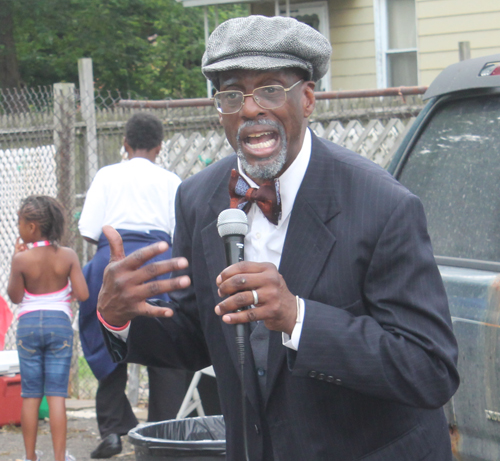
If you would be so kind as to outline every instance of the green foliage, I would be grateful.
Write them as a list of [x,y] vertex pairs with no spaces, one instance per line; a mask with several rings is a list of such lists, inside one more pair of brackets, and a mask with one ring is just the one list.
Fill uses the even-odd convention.
[[[175,0],[36,0],[17,0],[14,4],[15,39],[22,82],[27,86],[50,85],[57,82],[78,82],[78,58],[92,57],[96,87],[112,91],[119,90],[125,97],[130,93],[151,99],[202,97],[206,95],[206,83],[201,71],[201,59],[204,49],[203,8],[186,8]],[[248,5],[226,5],[218,8],[218,19],[221,23],[228,18],[248,15]],[[215,7],[209,7],[209,25],[215,25]]]

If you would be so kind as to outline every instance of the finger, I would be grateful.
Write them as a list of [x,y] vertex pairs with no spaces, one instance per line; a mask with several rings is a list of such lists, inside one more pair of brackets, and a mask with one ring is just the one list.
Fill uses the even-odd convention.
[[149,281],[154,278],[159,277],[168,273],[188,268],[188,263],[187,258],[181,257],[165,260],[159,261],[147,264],[136,270],[134,274],[134,282],[137,284],[141,284]]
[[102,227],[102,231],[106,237],[109,243],[110,247],[110,262],[117,261],[121,260],[125,258],[125,254],[123,246],[123,242],[121,237],[119,233],[112,227],[108,225]]
[[141,307],[139,315],[150,317],[171,317],[174,315],[174,311],[167,307],[155,306],[145,302]]
[[226,314],[222,315],[222,319],[225,323],[230,324],[234,324],[254,322],[258,320],[263,320],[261,310],[257,308],[250,309],[244,310],[240,312],[233,312]]
[[251,290],[256,290],[262,287],[276,285],[279,274],[276,272],[267,272],[261,271],[263,272],[251,273],[249,272],[236,274],[220,283],[218,287],[218,293],[221,298],[231,296],[239,292],[247,291],[251,294]]
[[218,286],[225,281],[239,274],[248,273],[259,273],[265,271],[267,267],[267,263],[258,263],[247,261],[243,261],[232,265],[223,270],[219,275],[216,280]]
[[[238,310],[245,309],[253,305],[254,298],[253,297],[252,291],[240,291],[229,297],[223,300],[216,308],[216,313],[219,315],[223,315],[226,313],[234,312]],[[262,300],[260,298],[258,303],[262,304]]]
[[186,288],[191,285],[191,279],[187,275],[163,280],[157,280],[146,283],[143,283],[139,285],[134,289],[133,298],[140,300],[157,297],[158,295]]
[[169,247],[167,243],[161,240],[160,242],[141,248],[128,255],[123,261],[123,268],[134,271],[138,269],[152,259],[168,250]]

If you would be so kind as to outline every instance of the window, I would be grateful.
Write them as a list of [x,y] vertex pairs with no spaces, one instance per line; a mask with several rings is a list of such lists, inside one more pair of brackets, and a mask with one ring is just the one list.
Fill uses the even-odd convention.
[[500,153],[499,135],[500,131],[500,96],[483,96],[450,101],[437,109],[413,148],[398,180],[421,199],[428,219],[428,228],[435,254],[439,256],[495,262],[500,262],[500,195],[497,190],[500,180],[500,164],[498,160]]
[[377,53],[377,82],[379,87],[413,86],[418,84],[416,17],[415,0],[374,0],[375,24],[375,37]]

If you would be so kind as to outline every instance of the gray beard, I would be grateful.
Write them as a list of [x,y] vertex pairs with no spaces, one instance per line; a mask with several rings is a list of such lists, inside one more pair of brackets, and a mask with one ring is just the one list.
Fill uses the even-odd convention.
[[[247,175],[254,179],[265,180],[274,179],[282,169],[286,161],[287,147],[285,132],[283,127],[275,121],[267,120],[263,120],[261,121],[247,121],[239,128],[236,139],[238,148],[236,153],[241,163],[243,169]],[[267,125],[276,128],[279,132],[282,144],[282,147],[277,157],[271,162],[261,166],[259,163],[252,165],[247,161],[242,151],[240,134],[242,129],[252,126],[257,126],[259,125]]]

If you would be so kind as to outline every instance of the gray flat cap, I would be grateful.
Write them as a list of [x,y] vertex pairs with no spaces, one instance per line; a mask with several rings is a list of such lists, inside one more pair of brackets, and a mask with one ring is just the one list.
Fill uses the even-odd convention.
[[316,81],[323,77],[327,71],[330,62],[331,46],[324,36],[311,27],[293,18],[277,16],[269,17],[254,15],[248,17],[231,19],[226,21],[217,27],[210,36],[202,60],[202,71],[206,78],[210,80],[218,87],[218,74],[225,71],[238,69],[259,70],[269,70],[287,68],[300,68],[308,71],[310,80]]

